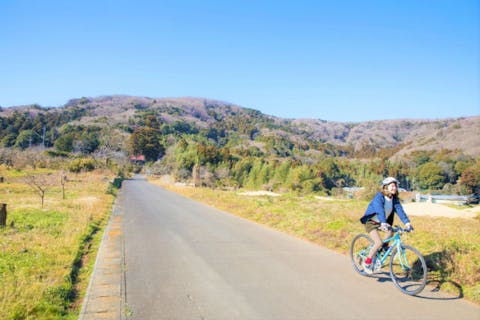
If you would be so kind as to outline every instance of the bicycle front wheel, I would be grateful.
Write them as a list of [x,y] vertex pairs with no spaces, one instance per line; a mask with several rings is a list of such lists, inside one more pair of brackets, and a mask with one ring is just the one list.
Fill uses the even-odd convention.
[[350,249],[350,255],[352,264],[355,271],[362,275],[366,276],[368,274],[364,272],[363,266],[363,262],[367,257],[371,247],[373,245],[373,241],[368,235],[364,234],[358,234],[352,241]]
[[410,295],[416,295],[424,289],[427,279],[427,269],[425,261],[422,255],[414,248],[408,245],[402,245],[400,251],[397,247],[392,253],[390,261],[390,273],[392,280],[396,287],[400,289],[404,293]]

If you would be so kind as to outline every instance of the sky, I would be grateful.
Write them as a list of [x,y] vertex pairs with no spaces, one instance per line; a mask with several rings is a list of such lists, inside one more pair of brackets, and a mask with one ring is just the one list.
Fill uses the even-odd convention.
[[118,94],[156,98],[169,97],[199,97],[220,100],[283,118],[311,118],[342,122],[393,119],[436,119],[480,115],[480,0],[354,0],[279,1],[245,0],[240,1],[184,0],[84,0],[80,1],[48,0],[0,0],[0,106],[5,107],[35,103],[44,106],[63,106],[69,99]]

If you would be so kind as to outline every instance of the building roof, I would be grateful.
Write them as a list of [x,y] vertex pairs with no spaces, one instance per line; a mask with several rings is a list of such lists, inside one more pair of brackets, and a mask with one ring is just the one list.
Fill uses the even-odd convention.
[[131,156],[130,159],[132,161],[145,161],[145,156],[143,155],[134,155],[136,156]]

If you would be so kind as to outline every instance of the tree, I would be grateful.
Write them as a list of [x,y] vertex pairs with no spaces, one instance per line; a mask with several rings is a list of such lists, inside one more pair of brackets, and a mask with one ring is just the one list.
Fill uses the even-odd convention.
[[44,204],[44,202],[45,194],[48,189],[48,188],[52,186],[52,176],[50,175],[29,175],[24,178],[24,181],[40,196],[42,208],[43,208]]
[[418,168],[418,178],[421,189],[441,189],[445,182],[446,178],[442,169],[439,165],[432,162],[429,162],[424,164]]
[[312,168],[307,165],[302,165],[291,169],[288,176],[287,181],[289,188],[295,191],[306,191],[310,192],[319,190],[319,184],[321,183],[320,179],[317,180],[316,172]]
[[200,168],[200,166],[199,164],[195,164],[193,167],[192,172],[192,176],[194,187],[198,187],[201,186]]
[[194,185],[195,187],[204,186],[211,188],[215,187],[215,177],[213,173],[205,166],[201,166],[197,164],[196,164],[193,169],[192,176],[193,182],[194,180]]
[[456,162],[454,167],[455,173],[460,177],[465,170],[466,169],[474,164],[474,161],[472,160],[460,160]]
[[259,188],[265,181],[263,181],[263,177],[260,176],[263,166],[263,161],[259,159],[255,159],[252,164],[252,166],[246,179],[244,182],[245,186],[246,187],[254,190]]
[[279,165],[275,168],[274,172],[273,181],[273,185],[274,189],[276,189],[282,186],[285,187],[286,183],[292,163],[291,164],[291,160],[285,160]]
[[64,135],[57,139],[54,145],[55,149],[59,151],[66,152],[72,152],[73,150],[74,142],[74,138],[72,135],[66,134],[68,135]]
[[327,188],[330,189],[334,187],[339,187],[338,182],[341,176],[340,170],[336,160],[331,157],[327,157],[320,161],[317,166],[317,170],[322,173],[322,177],[324,178],[324,183]]
[[419,150],[421,151],[416,151],[412,152],[413,159],[412,160],[419,166],[423,165],[431,161],[431,156],[432,152],[431,151]]
[[251,158],[243,158],[243,159],[237,162],[232,169],[232,173],[231,173],[234,178],[238,183],[239,187],[245,186],[244,185],[244,184],[248,176],[253,164],[253,159]]
[[145,127],[140,127],[135,130],[130,137],[129,144],[129,150],[132,155],[144,155],[147,161],[154,161],[158,159],[164,152],[165,148],[161,142],[161,134],[156,130],[151,128]]
[[17,136],[15,134],[11,133],[6,135],[2,138],[1,143],[3,147],[11,147],[15,145]]
[[445,176],[448,183],[454,183],[456,182],[458,177],[456,173],[454,168],[454,164],[452,162],[448,162],[442,161],[437,164],[443,169],[444,175]]
[[100,143],[98,138],[98,134],[90,132],[88,133],[83,133],[81,137],[78,145],[81,152],[85,154],[89,154],[94,152],[98,147]]
[[150,114],[146,116],[145,121],[145,126],[146,126],[153,129],[159,130],[160,128],[160,124],[157,117],[154,115]]
[[[198,157],[197,149],[197,145],[192,143],[192,144],[187,145],[186,149],[177,148],[175,154],[173,167],[177,173],[177,178],[178,177],[184,180],[190,176],[192,172],[194,165],[199,164]],[[182,173],[180,175],[178,173]]]
[[25,149],[29,147],[34,142],[33,139],[33,132],[30,130],[24,130],[20,132],[16,139],[15,146],[16,147],[23,149]]
[[480,192],[480,168],[475,166],[472,166],[465,169],[462,174],[459,182],[464,189],[465,194],[474,194],[472,193],[479,194]]
[[212,164],[216,164],[219,160],[219,157],[218,152],[216,147],[214,146],[207,145],[203,143],[199,143],[197,147],[197,152],[199,163],[203,165],[208,163]]

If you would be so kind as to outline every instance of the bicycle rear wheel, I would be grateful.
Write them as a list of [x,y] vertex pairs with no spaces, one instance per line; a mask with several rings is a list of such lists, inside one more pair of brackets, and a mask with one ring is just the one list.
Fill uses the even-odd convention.
[[370,249],[374,242],[368,235],[364,234],[358,234],[352,241],[350,249],[350,255],[352,264],[355,271],[364,276],[367,276],[367,273],[365,273],[362,265],[363,261],[367,258]]
[[402,245],[400,252],[397,247],[392,253],[390,261],[390,273],[392,280],[396,287],[400,289],[404,293],[410,295],[416,295],[424,289],[427,279],[427,269],[425,261],[422,255],[414,248],[408,245]]

